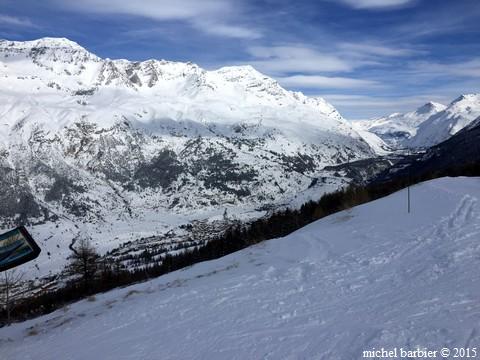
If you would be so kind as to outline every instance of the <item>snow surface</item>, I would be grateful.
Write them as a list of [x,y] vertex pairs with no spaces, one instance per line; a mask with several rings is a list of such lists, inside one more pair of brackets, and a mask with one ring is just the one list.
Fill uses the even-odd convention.
[[376,154],[381,156],[386,155],[392,152],[392,148],[379,136],[369,130],[365,130],[363,126],[359,125],[358,122],[352,122],[353,127],[358,133],[369,145]]
[[406,213],[406,189],[385,198],[324,218],[286,237],[265,242],[214,261],[207,262],[140,284],[102,294],[39,318],[0,329],[0,344],[3,359],[62,359],[361,359],[363,350],[400,347],[414,350],[418,347],[439,350],[443,347],[475,347],[480,343],[480,211],[478,204],[480,193],[480,178],[442,178],[412,187],[412,213]]

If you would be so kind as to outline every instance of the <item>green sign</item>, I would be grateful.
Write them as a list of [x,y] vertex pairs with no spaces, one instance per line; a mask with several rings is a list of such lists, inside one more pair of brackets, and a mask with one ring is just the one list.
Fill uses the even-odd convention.
[[28,232],[22,225],[21,227],[0,235],[0,271],[4,271],[23,264],[36,258],[40,253],[40,249]]

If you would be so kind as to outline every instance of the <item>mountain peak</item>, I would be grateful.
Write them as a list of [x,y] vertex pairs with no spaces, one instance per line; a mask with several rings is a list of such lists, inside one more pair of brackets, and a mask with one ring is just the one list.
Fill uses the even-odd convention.
[[60,38],[50,37],[46,37],[31,41],[34,43],[38,46],[50,47],[69,48],[83,48],[77,43],[69,39],[61,37]]
[[67,48],[80,50],[86,50],[81,46],[75,42],[66,38],[46,37],[34,40],[26,41],[18,41],[0,40],[0,47],[15,47],[27,49],[40,48],[48,48],[63,49]]
[[227,77],[230,78],[266,78],[266,75],[263,74],[256,70],[253,66],[249,65],[238,65],[236,66],[227,66],[219,68],[216,72],[222,74]]
[[430,101],[417,109],[415,113],[420,114],[435,113],[443,110],[447,107],[445,105],[438,103]]
[[472,93],[470,94],[463,94],[457,98],[453,101],[452,101],[451,105],[461,102],[466,101],[480,101],[480,94],[476,93]]

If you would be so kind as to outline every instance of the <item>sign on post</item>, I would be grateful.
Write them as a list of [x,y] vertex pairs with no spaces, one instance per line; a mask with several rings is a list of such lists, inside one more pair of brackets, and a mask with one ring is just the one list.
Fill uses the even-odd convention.
[[0,235],[0,272],[7,270],[20,265],[37,258],[41,251],[40,249],[28,232],[25,227],[22,226]]

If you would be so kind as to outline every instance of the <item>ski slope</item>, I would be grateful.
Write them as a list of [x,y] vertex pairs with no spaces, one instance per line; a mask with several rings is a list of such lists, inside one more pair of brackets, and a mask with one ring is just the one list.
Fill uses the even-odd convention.
[[412,187],[412,213],[406,213],[406,191],[324,218],[284,238],[268,241],[217,260],[203,263],[141,284],[99,295],[89,301],[85,300],[46,316],[0,329],[0,344],[2,359],[116,359],[361,359],[364,349],[402,347],[407,349],[426,348],[439,351],[442,347],[474,347],[480,345],[480,216],[478,200],[480,196],[480,178],[442,178]]

